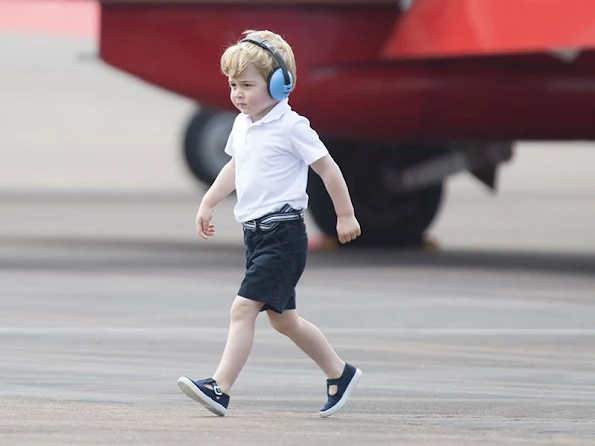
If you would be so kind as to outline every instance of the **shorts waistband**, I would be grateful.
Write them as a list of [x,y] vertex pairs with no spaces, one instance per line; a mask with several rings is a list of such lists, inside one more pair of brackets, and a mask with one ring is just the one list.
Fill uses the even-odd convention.
[[290,205],[286,204],[280,210],[273,213],[270,213],[256,219],[247,221],[242,223],[243,228],[248,230],[255,231],[259,229],[266,231],[270,230],[277,226],[281,222],[285,221],[302,220],[304,219],[304,214],[303,210],[293,209]]

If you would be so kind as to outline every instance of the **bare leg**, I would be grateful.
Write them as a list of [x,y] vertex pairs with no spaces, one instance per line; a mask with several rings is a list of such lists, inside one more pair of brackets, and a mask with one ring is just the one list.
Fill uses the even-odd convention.
[[[272,327],[281,333],[287,336],[306,354],[321,368],[328,378],[339,378],[343,372],[345,364],[330,345],[320,329],[298,315],[297,310],[287,310],[280,314],[269,310],[267,312]],[[333,394],[336,392],[336,386],[331,386],[330,393]]]
[[227,341],[224,350],[223,354],[217,369],[213,376],[219,386],[224,393],[228,393],[238,377],[248,358],[252,348],[253,343],[256,319],[263,305],[262,303],[247,299],[238,295],[234,300],[230,312],[230,324]]

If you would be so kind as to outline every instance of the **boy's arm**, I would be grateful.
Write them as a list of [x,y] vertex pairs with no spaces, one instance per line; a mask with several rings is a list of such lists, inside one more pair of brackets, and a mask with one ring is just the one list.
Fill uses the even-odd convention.
[[337,215],[337,231],[340,242],[343,243],[351,241],[361,234],[361,230],[359,224],[356,220],[354,210],[346,183],[339,167],[330,155],[326,155],[309,165],[321,177],[332,201]]
[[206,239],[214,234],[214,225],[211,224],[213,209],[217,204],[235,190],[235,158],[233,158],[224,166],[211,186],[204,195],[198,210],[195,222],[197,232],[202,238]]
[[326,155],[311,164],[312,168],[322,179],[334,205],[335,211],[338,217],[354,216],[354,211],[349,194],[348,189],[341,171],[339,167],[330,155]]
[[235,158],[232,157],[230,161],[222,168],[215,180],[203,197],[201,204],[213,208],[221,201],[235,190]]

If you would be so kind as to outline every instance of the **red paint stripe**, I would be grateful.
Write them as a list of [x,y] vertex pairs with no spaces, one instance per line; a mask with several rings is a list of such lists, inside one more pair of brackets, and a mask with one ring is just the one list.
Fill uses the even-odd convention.
[[65,35],[90,38],[97,37],[99,28],[99,3],[93,0],[0,0],[0,32],[10,31],[29,32],[40,34]]

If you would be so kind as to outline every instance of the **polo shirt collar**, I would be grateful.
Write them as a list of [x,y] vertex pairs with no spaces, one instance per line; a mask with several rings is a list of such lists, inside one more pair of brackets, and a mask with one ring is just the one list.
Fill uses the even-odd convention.
[[[280,118],[287,112],[291,110],[291,108],[288,103],[288,98],[287,98],[277,103],[263,118],[253,124],[263,124],[271,122],[276,120]],[[246,114],[246,119],[252,124],[250,117]]]

